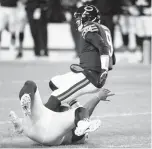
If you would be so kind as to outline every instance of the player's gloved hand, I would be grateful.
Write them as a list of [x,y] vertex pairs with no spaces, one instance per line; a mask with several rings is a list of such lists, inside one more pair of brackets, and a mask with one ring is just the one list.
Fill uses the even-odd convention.
[[102,90],[101,88],[99,92],[98,92],[96,96],[101,100],[104,101],[109,101],[111,100],[107,100],[107,97],[115,95],[114,93],[111,93],[111,91],[107,89],[102,88]]
[[75,73],[79,73],[84,71],[84,70],[80,65],[76,64],[72,64],[70,67],[71,71]]
[[104,85],[108,75],[108,70],[103,69],[101,73],[99,83],[101,88],[102,86],[103,88],[103,84]]

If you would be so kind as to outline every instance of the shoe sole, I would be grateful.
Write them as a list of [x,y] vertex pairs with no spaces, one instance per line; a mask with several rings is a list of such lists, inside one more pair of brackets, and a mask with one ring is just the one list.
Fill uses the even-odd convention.
[[26,115],[30,115],[31,113],[31,99],[29,94],[24,94],[21,98],[21,99],[20,103],[24,114]]
[[76,128],[75,133],[75,135],[80,136],[84,135],[84,134],[96,131],[101,125],[101,121],[99,120],[92,120],[91,122],[90,120],[90,125],[87,125],[89,126],[84,129],[80,129],[82,128],[80,126]]

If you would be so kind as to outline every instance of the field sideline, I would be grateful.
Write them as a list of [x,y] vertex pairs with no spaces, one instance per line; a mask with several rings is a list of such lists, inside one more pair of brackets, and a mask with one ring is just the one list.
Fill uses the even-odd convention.
[[[92,118],[96,117],[100,118],[102,122],[102,126],[99,130],[95,132],[90,134],[88,139],[86,143],[82,145],[58,146],[62,148],[66,147],[71,148],[120,148],[124,147],[131,148],[151,148],[151,101],[150,66],[147,66],[139,64],[130,64],[122,61],[118,63],[113,71],[109,73],[109,77],[106,84],[105,88],[109,89],[117,95],[109,98],[112,102],[101,102],[96,109],[93,114]],[[18,61],[1,61],[0,64],[0,148],[43,148],[44,146],[40,145],[21,135],[17,135],[13,133],[12,126],[9,122],[8,115],[10,110],[14,110],[19,116],[22,116],[20,105],[19,106],[18,94],[21,87],[26,80],[33,80],[37,82],[44,103],[46,102],[51,92],[48,86],[48,82],[51,77],[58,74],[62,74],[69,71],[69,67],[72,61],[55,62],[51,62],[42,60],[33,60],[29,62],[27,61],[20,62]],[[90,98],[91,95],[86,95],[78,99],[82,104],[86,102],[87,98]]]

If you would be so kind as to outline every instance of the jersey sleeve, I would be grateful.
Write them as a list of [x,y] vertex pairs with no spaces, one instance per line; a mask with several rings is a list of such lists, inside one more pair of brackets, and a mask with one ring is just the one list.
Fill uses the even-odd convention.
[[90,24],[92,25],[86,26],[88,27],[84,29],[82,33],[83,38],[88,42],[98,49],[100,53],[100,55],[107,55],[109,54],[108,47],[108,46],[104,40],[99,33],[99,29],[98,28],[95,24]]

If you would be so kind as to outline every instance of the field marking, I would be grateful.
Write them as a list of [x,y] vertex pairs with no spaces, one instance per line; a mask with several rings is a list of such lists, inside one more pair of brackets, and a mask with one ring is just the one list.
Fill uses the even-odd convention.
[[152,113],[150,112],[145,112],[141,113],[129,113],[115,114],[109,114],[101,116],[92,116],[98,118],[102,118],[115,117],[121,117],[134,116],[148,115],[151,115]]
[[[115,114],[109,114],[101,116],[92,116],[92,118],[104,118],[117,117],[125,117],[129,116],[127,117],[132,116],[136,116],[147,115],[151,115],[152,113],[150,112],[145,112],[141,113],[129,113]],[[11,123],[10,121],[0,121],[0,125],[8,124],[12,124]]]
[[[141,144],[130,144],[130,145],[127,145],[127,144],[122,144],[122,145],[119,145],[117,146],[117,145],[107,145],[107,146],[103,146],[104,148],[128,148],[128,147],[132,147],[132,148],[137,146],[139,147],[140,146],[140,147],[146,144],[141,143]],[[149,147],[151,145],[151,143],[149,143]],[[147,145],[147,144],[146,145]]]

